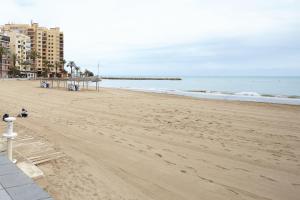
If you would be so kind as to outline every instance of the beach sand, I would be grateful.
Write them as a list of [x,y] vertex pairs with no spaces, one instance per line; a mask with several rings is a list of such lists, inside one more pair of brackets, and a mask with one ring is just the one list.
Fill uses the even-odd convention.
[[[101,89],[99,93],[94,91],[84,92],[70,92],[62,90],[38,88],[39,81],[0,81],[0,114],[7,113],[15,116],[23,106],[29,111],[30,117],[25,119],[17,119],[14,130],[21,135],[27,134],[36,137],[42,137],[67,156],[38,166],[45,172],[45,179],[37,181],[57,200],[129,199],[148,200],[215,200],[219,199],[230,200],[250,199],[267,200],[298,200],[300,196],[300,106],[281,105],[261,103],[203,100],[170,95],[138,92],[114,89]],[[0,131],[4,131],[5,124],[1,122]]]

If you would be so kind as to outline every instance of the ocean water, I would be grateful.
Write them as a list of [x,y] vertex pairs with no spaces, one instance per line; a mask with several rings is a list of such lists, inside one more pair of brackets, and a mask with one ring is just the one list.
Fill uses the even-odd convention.
[[230,100],[265,102],[285,104],[289,104],[300,105],[300,77],[182,77],[182,80],[178,81],[158,80],[103,80],[101,84],[102,87],[119,88],[150,92],[167,93],[188,96],[199,98],[219,99]]

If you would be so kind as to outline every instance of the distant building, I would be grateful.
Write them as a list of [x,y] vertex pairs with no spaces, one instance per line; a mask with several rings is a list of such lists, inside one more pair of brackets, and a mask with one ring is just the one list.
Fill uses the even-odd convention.
[[35,77],[34,69],[31,65],[30,55],[31,47],[31,42],[30,37],[26,35],[16,31],[10,31],[6,33],[10,38],[10,43],[11,63],[11,67],[14,65],[20,72],[21,76],[25,77],[29,77],[31,78]]
[[10,64],[10,60],[9,47],[10,40],[9,36],[7,36],[2,33],[0,33],[0,48],[1,53],[0,58],[0,78],[6,78],[8,77],[8,73]]
[[11,31],[21,33],[19,34],[24,34],[30,37],[31,48],[31,52],[36,52],[39,56],[35,58],[32,62],[32,72],[36,73],[38,76],[42,76],[46,69],[48,68],[46,64],[47,62],[53,66],[49,68],[50,72],[50,76],[55,76],[57,67],[57,75],[61,76],[63,71],[64,49],[64,36],[58,27],[49,29],[44,27],[40,27],[37,23],[32,23],[30,24],[6,24],[1,28],[7,32]]

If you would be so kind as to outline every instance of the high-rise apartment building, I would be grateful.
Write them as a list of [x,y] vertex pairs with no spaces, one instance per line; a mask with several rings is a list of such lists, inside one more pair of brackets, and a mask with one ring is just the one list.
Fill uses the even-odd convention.
[[33,68],[31,65],[30,58],[31,42],[30,37],[24,34],[20,33],[16,31],[10,31],[5,34],[10,37],[10,45],[11,63],[11,67],[16,67],[20,72],[21,76],[32,77],[34,77]]
[[[6,24],[1,28],[5,31],[18,31],[18,33],[24,34],[30,37],[31,45],[31,55],[35,54],[39,56],[37,56],[33,59],[32,66],[32,71],[38,75],[36,76],[42,76],[46,70],[50,70],[50,76],[55,76],[57,71],[57,76],[61,76],[63,71],[64,49],[64,38],[63,34],[58,27],[49,29],[44,27],[40,27],[37,23],[32,23],[30,24]],[[49,63],[52,67],[48,67]]]
[[0,78],[6,78],[8,77],[8,73],[10,64],[9,47],[10,40],[9,36],[3,35],[5,34],[0,33],[0,67]]

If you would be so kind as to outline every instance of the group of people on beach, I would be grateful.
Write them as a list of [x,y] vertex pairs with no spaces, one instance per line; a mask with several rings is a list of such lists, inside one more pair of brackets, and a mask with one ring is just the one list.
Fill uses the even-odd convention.
[[[17,117],[26,118],[29,116],[28,111],[24,108],[22,108],[21,111],[17,116]],[[3,121],[5,121],[5,119],[9,117],[9,114],[5,113],[2,118]]]
[[44,81],[42,81],[41,86],[43,88],[49,88],[49,83],[48,83]]

